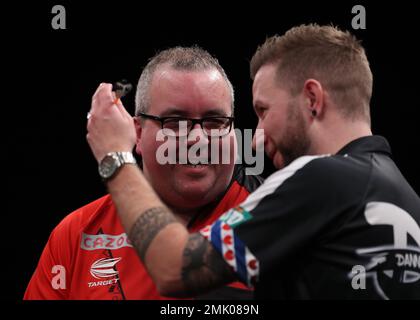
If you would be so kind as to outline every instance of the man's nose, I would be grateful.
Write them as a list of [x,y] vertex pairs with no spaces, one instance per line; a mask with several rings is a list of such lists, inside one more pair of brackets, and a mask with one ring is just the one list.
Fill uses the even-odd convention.
[[199,142],[203,144],[208,144],[209,142],[209,140],[207,136],[204,132],[200,124],[198,123],[196,123],[191,129],[188,135],[188,146],[190,146],[198,142]]

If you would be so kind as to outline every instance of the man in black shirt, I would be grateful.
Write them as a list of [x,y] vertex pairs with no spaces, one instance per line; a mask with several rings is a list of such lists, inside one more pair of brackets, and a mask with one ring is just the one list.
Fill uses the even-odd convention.
[[[235,267],[241,279],[251,284],[255,281],[257,298],[324,298],[328,299],[341,298],[419,298],[420,258],[419,198],[404,179],[390,157],[390,148],[385,139],[379,136],[367,136],[352,141],[333,156],[302,156],[288,166],[269,177],[264,185],[248,197],[238,210],[233,209],[204,233],[219,251],[225,253],[229,250],[233,252],[231,261],[243,261]],[[225,245],[222,238],[228,235],[234,238],[232,247]]]
[[[145,265],[163,295],[189,295],[222,285],[237,278],[255,288],[256,297],[265,299],[286,298],[310,299],[315,298],[367,299],[420,298],[420,198],[408,184],[390,157],[390,148],[386,139],[371,134],[369,105],[372,91],[372,74],[363,48],[351,34],[330,26],[306,25],[293,28],[284,35],[270,38],[257,50],[251,62],[251,75],[253,79],[253,104],[259,119],[258,129],[264,129],[264,149],[278,170],[239,206],[227,212],[216,222],[191,236],[156,196],[136,166],[124,165],[106,182],[124,226]],[[92,104],[93,123],[88,124],[88,140],[98,163],[110,151],[131,151],[135,139],[127,127],[127,113],[121,105],[114,106],[109,85],[98,92],[101,103]]]

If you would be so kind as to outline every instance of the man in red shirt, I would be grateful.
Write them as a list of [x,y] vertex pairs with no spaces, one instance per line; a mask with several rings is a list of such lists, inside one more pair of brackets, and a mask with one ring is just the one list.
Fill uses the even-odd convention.
[[[205,51],[197,47],[187,48],[179,47],[163,51],[155,56],[142,72],[136,92],[136,115],[134,119],[137,139],[136,152],[140,156],[144,174],[162,201],[174,212],[177,219],[192,233],[215,221],[224,212],[240,203],[263,182],[259,177],[246,175],[240,166],[235,166],[236,142],[233,129],[233,88],[219,62]],[[25,293],[24,299],[168,299],[161,296],[129,241],[109,194],[69,214],[53,231]],[[176,164],[162,164],[158,155],[164,142],[157,139],[159,131],[167,134],[166,141],[175,133],[164,130],[179,127],[183,122],[188,125],[188,135],[192,129],[202,129],[194,143],[209,145],[214,139],[210,129],[223,129],[224,134],[216,137],[217,143],[210,146],[222,150],[226,145],[230,147],[228,164],[192,164],[190,158],[184,160],[184,165],[179,157]],[[241,284],[235,283],[201,297],[218,299],[229,298],[251,298],[251,292]],[[181,135],[178,131],[176,148],[180,149]],[[194,144],[187,140],[186,150],[190,149]],[[92,103],[101,98],[95,93]],[[134,159],[122,159],[121,161],[134,161]]]

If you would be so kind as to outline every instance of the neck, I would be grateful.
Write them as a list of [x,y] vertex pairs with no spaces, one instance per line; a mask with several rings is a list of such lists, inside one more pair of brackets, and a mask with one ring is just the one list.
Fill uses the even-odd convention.
[[364,121],[352,121],[340,119],[341,120],[335,119],[337,121],[332,121],[327,127],[322,129],[319,127],[315,138],[312,143],[311,150],[311,154],[335,154],[346,145],[352,141],[359,138],[372,135],[371,129],[368,123]]

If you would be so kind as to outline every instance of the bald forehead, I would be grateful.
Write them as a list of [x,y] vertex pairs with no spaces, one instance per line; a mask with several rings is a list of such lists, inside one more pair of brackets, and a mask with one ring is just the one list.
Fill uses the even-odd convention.
[[217,69],[195,70],[194,71],[186,70],[177,70],[169,66],[161,66],[154,72],[152,80],[152,85],[156,85],[160,86],[165,85],[172,87],[178,88],[184,86],[217,86],[226,87],[226,90],[228,90],[226,81],[221,74]]
[[177,70],[167,66],[158,68],[154,73],[151,84],[150,91],[151,106],[158,104],[186,106],[190,106],[199,105],[207,107],[216,107],[220,109],[226,109],[226,113],[229,114],[231,107],[231,92],[225,79],[217,69],[196,70],[192,71],[188,70]]

